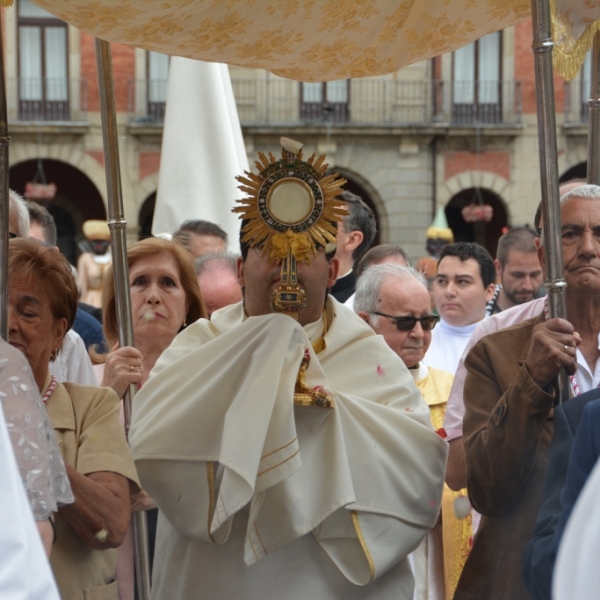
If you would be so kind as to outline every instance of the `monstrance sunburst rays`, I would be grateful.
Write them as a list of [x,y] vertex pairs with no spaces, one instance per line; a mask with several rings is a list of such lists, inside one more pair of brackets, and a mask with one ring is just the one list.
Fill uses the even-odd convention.
[[242,242],[261,249],[261,255],[267,255],[270,260],[283,261],[290,248],[296,260],[310,263],[318,247],[326,247],[330,244],[335,244],[337,223],[347,212],[343,203],[335,198],[347,181],[336,174],[326,175],[325,155],[318,156],[312,154],[307,161],[303,161],[301,149],[290,151],[286,146],[286,140],[282,140],[282,158],[278,160],[270,152],[267,156],[260,151],[256,165],[259,175],[246,171],[244,176],[238,176],[239,189],[247,194],[246,198],[237,201],[239,205],[232,209],[246,222],[242,230]]

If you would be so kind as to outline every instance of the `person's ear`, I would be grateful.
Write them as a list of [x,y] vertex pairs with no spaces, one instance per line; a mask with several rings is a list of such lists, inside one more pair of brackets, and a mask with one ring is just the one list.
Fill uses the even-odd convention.
[[485,299],[486,303],[490,301],[492,299],[495,292],[495,284],[493,283],[486,288],[485,293]]
[[241,287],[244,288],[244,275],[243,262],[243,258],[238,256],[237,261],[237,273],[238,281]]
[[352,231],[351,233],[347,234],[347,238],[345,244],[345,249],[350,252],[357,248],[362,242],[364,238],[364,234],[360,231]]
[[335,283],[338,277],[339,271],[339,260],[335,257],[333,257],[328,264],[329,269],[328,276],[327,288],[332,287]]
[[67,332],[67,319],[64,317],[55,321],[55,329],[54,336],[57,349],[60,347],[62,343]]
[[496,271],[497,277],[500,277],[502,273],[502,267],[500,261],[497,259],[494,260],[494,264]]
[[369,313],[368,313],[364,311],[360,311],[356,314],[368,324],[370,325]]

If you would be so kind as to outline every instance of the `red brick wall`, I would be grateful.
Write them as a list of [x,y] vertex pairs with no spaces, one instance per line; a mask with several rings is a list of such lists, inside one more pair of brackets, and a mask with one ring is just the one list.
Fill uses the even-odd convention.
[[[128,94],[128,81],[134,79],[135,69],[135,63],[134,48],[120,44],[113,43],[111,46],[116,108],[118,112],[125,112],[128,108],[127,102]],[[100,111],[100,104],[98,90],[98,79],[94,37],[82,31],[80,44],[81,58],[81,76],[87,79],[88,93],[88,111]]]
[[104,166],[104,152],[102,151],[87,151],[86,153],[96,160],[103,168]]
[[139,152],[139,179],[140,181],[149,175],[150,175],[159,171],[160,163],[160,152]]
[[510,152],[486,152],[478,154],[471,152],[450,152],[445,154],[444,159],[444,163],[445,181],[464,171],[475,170],[487,171],[501,176],[510,181]]
[[[515,27],[515,46],[514,50],[515,70],[515,80],[520,80],[522,97],[523,113],[537,113],[535,90],[534,55],[532,48],[532,24],[530,19],[518,23]],[[565,87],[564,80],[555,73],[554,78],[555,102],[555,109],[557,113],[564,111],[564,95]]]

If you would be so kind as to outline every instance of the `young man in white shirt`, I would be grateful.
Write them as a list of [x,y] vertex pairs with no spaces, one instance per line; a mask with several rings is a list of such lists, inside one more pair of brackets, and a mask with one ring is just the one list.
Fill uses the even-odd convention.
[[495,269],[493,261],[486,249],[475,243],[458,242],[445,247],[438,263],[437,273],[432,285],[433,298],[437,311],[441,318],[440,323],[433,332],[432,343],[424,362],[429,366],[454,373],[464,349],[471,335],[477,326],[485,317],[486,305],[494,293]]

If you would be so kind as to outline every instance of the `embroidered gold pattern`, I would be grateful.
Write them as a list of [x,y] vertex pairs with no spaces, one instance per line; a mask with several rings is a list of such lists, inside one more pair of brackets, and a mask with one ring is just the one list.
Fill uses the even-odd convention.
[[366,541],[363,536],[357,512],[351,509],[350,513],[353,525],[364,554],[369,566],[370,576],[369,582],[373,581],[375,577],[375,565],[367,545]]

